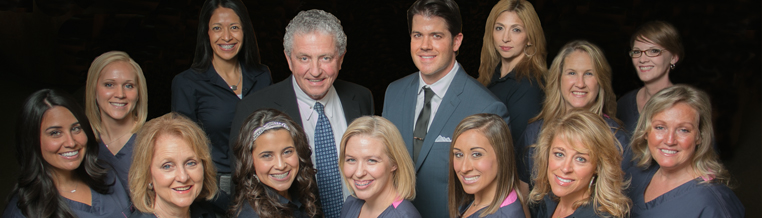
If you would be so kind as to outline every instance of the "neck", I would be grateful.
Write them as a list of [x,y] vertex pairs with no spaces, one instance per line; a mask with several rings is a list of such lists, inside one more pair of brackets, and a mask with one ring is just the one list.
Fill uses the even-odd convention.
[[571,199],[567,197],[568,198],[560,198],[560,200],[557,206],[553,215],[553,217],[566,217],[572,214],[575,210],[573,207],[573,203],[577,200]]
[[224,60],[217,58],[213,58],[212,63],[213,66],[216,72],[221,75],[230,76],[228,77],[236,76],[239,66],[237,58],[234,58],[230,60]]
[[500,71],[501,75],[500,77],[503,77],[509,74],[522,59],[523,58],[523,54],[519,54],[521,55],[509,59],[505,58],[501,58],[501,67]]
[[672,183],[672,182],[681,184],[686,181],[691,180],[698,177],[689,164],[688,166],[682,167],[676,169],[672,169],[660,168],[654,176],[660,181]]
[[475,193],[474,194],[474,200],[473,205],[476,206],[476,205],[480,205],[479,207],[485,206],[490,204],[494,199],[496,191],[497,185],[497,179],[495,179],[490,185]]
[[455,62],[456,62],[454,56],[451,62],[447,68],[442,70],[441,72],[432,74],[433,75],[425,75],[421,73],[421,76],[423,80],[427,85],[431,85],[444,77],[454,68]]
[[[398,197],[397,191],[393,188],[388,188],[385,192],[375,197],[376,198],[364,199],[366,203],[362,206],[370,212],[376,211],[380,213],[390,206]],[[391,184],[388,185],[391,186]]]
[[[70,191],[76,187],[75,183],[79,180],[76,178],[76,174],[72,171],[66,170],[55,170],[55,169],[51,172],[52,176],[52,179],[56,187],[65,188],[63,191]],[[69,189],[70,190],[65,190],[65,189]]]
[[666,78],[656,80],[648,83],[645,83],[644,88],[644,93],[647,101],[651,96],[661,90],[665,88],[667,88],[673,85],[671,81],[667,78],[668,73],[663,76]]
[[155,215],[159,218],[186,218],[190,217],[190,211],[189,207],[182,207],[184,208],[175,207],[163,204],[158,201],[155,201],[154,214]]
[[114,140],[115,138],[131,132],[135,125],[135,117],[131,114],[126,116],[124,119],[118,120],[113,119],[104,113],[101,113],[101,124],[103,128],[104,132],[100,134],[105,134],[110,140]]

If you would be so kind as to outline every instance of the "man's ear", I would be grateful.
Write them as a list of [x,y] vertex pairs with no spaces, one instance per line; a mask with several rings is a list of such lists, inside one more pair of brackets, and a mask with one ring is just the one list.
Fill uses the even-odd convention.
[[291,61],[291,60],[287,52],[284,49],[284,55],[287,61],[289,69],[293,72]]
[[458,51],[463,39],[463,35],[461,32],[453,37],[453,51]]

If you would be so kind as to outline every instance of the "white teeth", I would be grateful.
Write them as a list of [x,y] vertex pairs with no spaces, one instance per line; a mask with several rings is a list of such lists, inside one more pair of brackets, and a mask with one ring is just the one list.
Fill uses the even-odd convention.
[[269,174],[272,176],[277,179],[282,179],[286,178],[289,174],[289,172],[284,172],[286,173],[278,174]]
[[224,49],[232,49],[234,46],[234,44],[229,44],[231,45],[219,45]]
[[587,93],[583,92],[572,92],[572,94],[577,95],[584,95]]
[[186,187],[174,188],[174,190],[180,191],[184,191],[190,189],[191,186],[184,186]]
[[677,151],[673,151],[664,149],[659,149],[664,153],[669,154],[673,154],[677,153]]
[[355,181],[355,184],[358,186],[366,186],[370,184],[372,180],[366,180],[364,181]]
[[571,182],[573,180],[564,179],[557,176],[556,177],[561,181],[567,183]]
[[473,181],[477,180],[480,176],[476,176],[474,177],[464,177],[464,180],[467,181]]
[[321,79],[308,79],[308,81],[313,82],[319,82],[323,80]]
[[67,152],[59,154],[65,157],[71,157],[77,155],[79,151],[70,151],[72,152]]
[[122,107],[126,105],[126,103],[109,103],[112,105]]
[[434,56],[421,56],[422,58],[427,59],[434,58]]
[[649,70],[655,67],[651,66],[647,67],[642,66],[638,68],[641,70]]

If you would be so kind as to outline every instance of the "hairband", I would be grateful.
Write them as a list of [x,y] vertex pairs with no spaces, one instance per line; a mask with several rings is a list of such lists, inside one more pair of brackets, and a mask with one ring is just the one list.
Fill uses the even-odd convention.
[[268,122],[264,125],[257,128],[253,131],[253,135],[252,137],[254,141],[263,133],[268,130],[274,129],[277,128],[283,128],[290,131],[289,127],[284,123],[276,121],[270,121],[272,122]]

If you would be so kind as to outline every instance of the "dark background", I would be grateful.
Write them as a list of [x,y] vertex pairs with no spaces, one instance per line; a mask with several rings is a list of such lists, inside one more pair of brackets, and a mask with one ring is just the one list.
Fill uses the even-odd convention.
[[[585,39],[601,46],[614,72],[613,83],[617,96],[642,86],[626,53],[629,48],[629,37],[638,25],[651,20],[665,20],[675,25],[682,36],[686,54],[671,75],[672,82],[691,84],[708,92],[712,97],[715,131],[723,163],[731,172],[736,193],[745,205],[748,217],[761,217],[760,201],[762,174],[760,139],[762,115],[760,39],[760,0],[696,1],[634,0],[624,1],[590,0],[530,0],[534,5],[543,25],[548,45],[548,65],[564,43],[574,39]],[[25,97],[40,88],[59,88],[82,97],[88,68],[93,59],[106,51],[117,50],[127,51],[141,66],[147,79],[149,95],[149,119],[170,112],[170,81],[177,74],[190,67],[193,56],[201,0],[0,0],[0,71],[4,77],[0,82],[0,93],[5,101],[0,106],[0,124],[0,145],[6,152],[0,152],[1,173],[0,184],[0,199],[5,199],[20,173],[13,153],[16,116]],[[413,0],[362,1],[344,0],[298,0],[266,1],[244,0],[249,10],[257,36],[263,63],[270,67],[274,81],[281,81],[290,75],[283,52],[282,42],[285,26],[299,11],[316,8],[331,12],[341,20],[348,38],[348,50],[339,78],[366,86],[374,93],[377,114],[381,114],[385,88],[390,82],[416,71],[409,52],[406,12]],[[497,0],[481,1],[458,0],[462,13],[464,39],[458,60],[471,75],[476,77],[486,18]],[[7,201],[0,201],[3,208]]]

